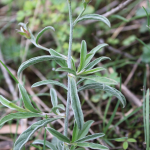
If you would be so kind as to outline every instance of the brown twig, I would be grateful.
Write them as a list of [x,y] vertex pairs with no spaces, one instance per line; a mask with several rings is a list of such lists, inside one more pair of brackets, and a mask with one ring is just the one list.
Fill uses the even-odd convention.
[[[116,12],[121,10],[133,1],[134,0],[126,0],[126,1],[122,3],[108,12],[102,15],[106,17],[107,17],[115,13],[116,13]],[[90,24],[95,22],[97,21],[93,21],[89,20],[88,21],[84,21],[83,24]]]
[[[4,67],[1,67],[1,69],[3,73],[5,80],[12,95],[14,100],[18,99],[17,93],[13,84],[12,80],[11,80],[9,75],[7,71]],[[3,56],[0,48],[0,61],[1,59],[4,64],[5,62],[3,58]]]
[[102,15],[106,17],[107,17],[121,10],[133,1],[134,0],[126,0],[126,1],[122,3],[116,7],[114,8],[110,11],[104,14]]
[[136,65],[135,63],[130,73],[124,83],[125,87],[127,85],[133,76],[137,68],[141,61],[141,57],[137,60]]
[[[120,33],[124,28],[124,26],[128,23],[123,23],[122,25],[118,27],[112,36],[112,38],[114,38],[115,39]],[[133,10],[128,14],[126,18],[127,20],[132,18],[132,17],[135,13],[138,6],[138,4],[133,8],[135,9],[131,9]],[[132,1],[133,0],[131,0],[131,1]]]

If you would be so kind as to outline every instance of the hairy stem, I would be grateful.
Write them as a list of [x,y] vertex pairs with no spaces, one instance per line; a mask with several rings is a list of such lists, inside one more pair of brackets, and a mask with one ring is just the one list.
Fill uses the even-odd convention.
[[[73,32],[73,24],[72,13],[71,4],[71,0],[67,0],[69,9],[69,13],[70,27],[70,35],[69,42],[68,57],[68,63],[67,61],[68,65],[68,68],[71,68],[71,58],[72,46]],[[70,78],[68,75],[68,87],[67,100],[66,113],[65,124],[64,135],[67,136],[68,132],[68,125],[69,113],[70,99]]]
[[74,20],[73,26],[75,26],[78,20],[82,15],[86,9],[87,8],[83,8],[83,9],[75,21]]

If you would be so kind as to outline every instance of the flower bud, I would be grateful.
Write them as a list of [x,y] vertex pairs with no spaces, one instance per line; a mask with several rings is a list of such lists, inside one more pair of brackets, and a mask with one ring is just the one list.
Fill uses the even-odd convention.
[[19,23],[20,27],[20,30],[17,30],[20,35],[22,35],[28,39],[31,39],[31,35],[30,31],[27,27],[27,24],[21,23]]

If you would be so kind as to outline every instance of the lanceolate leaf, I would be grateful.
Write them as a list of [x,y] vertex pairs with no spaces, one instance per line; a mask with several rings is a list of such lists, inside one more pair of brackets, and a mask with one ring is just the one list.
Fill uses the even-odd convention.
[[15,81],[17,82],[15,83],[19,83],[19,82],[15,77],[10,71],[4,63],[0,60],[0,62],[10,75],[14,80]]
[[77,146],[83,147],[87,147],[98,150],[109,150],[109,148],[105,146],[99,144],[89,143],[86,142],[82,143],[77,143],[76,142]]
[[74,125],[72,137],[72,142],[76,141],[78,136],[79,130],[77,125],[75,121]]
[[84,68],[85,64],[85,60],[87,53],[87,46],[85,41],[83,40],[81,44],[80,57],[80,63],[78,68],[78,72],[79,72]]
[[78,135],[78,138],[76,139],[80,139],[86,136],[88,133],[91,126],[94,121],[92,120],[88,120],[90,121],[85,122],[82,129],[80,131]]
[[71,74],[76,75],[76,72],[75,71],[71,69],[66,67],[67,68],[59,68],[54,71],[59,71],[71,73]]
[[100,133],[95,133],[97,134],[90,135],[85,137],[81,139],[76,141],[77,142],[83,142],[96,139],[104,136],[106,134]]
[[130,138],[126,140],[129,142],[138,142],[135,140],[136,139]]
[[74,59],[72,58],[71,60],[72,68],[76,73],[76,68]]
[[110,28],[111,26],[111,25],[108,19],[105,17],[101,15],[95,14],[87,14],[89,15],[85,15],[79,18],[77,22],[79,22],[85,20],[94,20],[101,21],[108,25]]
[[25,88],[20,84],[18,84],[18,87],[22,97],[24,104],[26,109],[30,111],[35,113],[39,113],[40,112],[36,110],[32,105],[29,97],[27,93]]
[[0,95],[0,103],[5,106],[13,110],[16,110],[20,112],[28,112],[28,111],[22,108],[7,100],[7,99]]
[[52,56],[60,57],[65,60],[60,60],[54,61],[57,63],[62,67],[67,67],[67,60],[66,62],[67,58],[65,55],[63,55],[52,49],[49,50],[49,51]]
[[53,60],[63,60],[62,57],[50,56],[46,56],[48,55],[44,56],[41,56],[32,58],[21,64],[21,65],[18,70],[18,76],[20,76],[20,73],[25,69],[31,65],[33,65],[40,62],[44,61]]
[[109,85],[115,85],[118,83],[114,80],[106,77],[94,76],[96,75],[91,75],[89,76],[78,76],[79,78],[95,81],[93,82],[101,83]]
[[122,138],[109,139],[112,140],[119,142],[123,142],[127,140],[129,138],[125,137],[121,137]]
[[14,145],[14,149],[12,150],[21,150],[22,148],[25,144],[35,132],[36,131],[40,128],[43,127],[49,123],[58,119],[61,119],[59,118],[51,118],[49,119],[41,120],[33,124],[26,130],[21,134],[17,140]]
[[84,80],[87,80],[85,79],[80,79],[77,83],[77,85],[81,84]]
[[70,94],[71,100],[71,104],[74,114],[77,125],[79,129],[82,129],[84,121],[83,113],[82,111],[80,102],[79,97],[77,92],[77,88],[75,79],[72,77],[70,77],[70,88],[71,92]]
[[126,104],[126,99],[125,98],[120,91],[119,91],[114,88],[107,85],[106,85],[99,83],[90,83],[92,84],[87,84],[79,88],[78,91],[81,91],[87,89],[97,89],[108,92],[108,93],[112,94],[112,95],[117,97],[121,102],[124,108]]
[[54,31],[56,30],[52,27],[50,26],[49,26],[47,27],[46,27],[38,33],[37,37],[36,38],[36,44],[38,44],[38,41],[41,36],[42,36],[45,31],[50,29]]
[[50,91],[51,99],[53,107],[57,106],[58,103],[57,94],[55,90],[56,89],[51,88]]
[[128,142],[125,141],[123,144],[123,148],[126,150],[128,147]]
[[49,51],[52,56],[62,57],[62,58],[67,60],[67,57],[64,55],[63,55],[52,49],[49,50]]
[[41,85],[46,85],[50,84],[55,85],[62,87],[67,90],[67,87],[63,84],[57,81],[51,80],[44,80],[33,84],[32,87],[33,88],[34,87],[43,86]]
[[95,65],[96,65],[102,61],[107,59],[111,59],[108,57],[102,57],[95,59],[95,60],[88,64],[85,68],[86,70],[93,69],[91,68],[95,67]]
[[57,150],[57,148],[51,143],[47,141],[41,140],[36,140],[31,144],[37,144],[44,145],[44,144],[49,148],[53,150]]
[[52,128],[50,128],[46,127],[46,130],[51,133],[51,134],[57,138],[61,141],[68,143],[70,143],[70,140],[65,136],[59,132]]
[[90,70],[86,70],[79,74],[79,75],[83,75],[92,74],[97,72],[106,70],[107,69],[100,67],[98,67]]
[[18,112],[16,113],[12,113],[8,115],[7,115],[0,120],[0,127],[6,123],[7,122],[13,119],[22,119],[36,117],[43,117],[43,115],[35,113],[28,112],[24,112],[22,113]]
[[102,44],[101,44],[97,46],[93,49],[90,51],[91,52],[87,54],[85,62],[85,65],[89,65],[88,64],[92,59],[96,52],[98,52],[98,51],[106,46],[108,46],[108,44],[104,44],[106,43]]

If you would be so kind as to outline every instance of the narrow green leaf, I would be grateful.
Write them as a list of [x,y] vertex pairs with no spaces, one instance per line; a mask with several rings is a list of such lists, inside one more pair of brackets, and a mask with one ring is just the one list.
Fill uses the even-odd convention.
[[94,53],[94,54],[98,52],[100,50],[106,46],[108,46],[108,44],[104,43],[102,44],[100,44],[91,50],[90,53]]
[[98,83],[100,83],[110,85],[114,85],[119,84],[114,80],[106,77],[102,77],[94,75],[89,75],[91,76],[77,76],[80,78],[94,81]]
[[54,71],[59,71],[66,72],[70,73],[76,76],[76,72],[72,69],[65,67],[67,68],[59,68]]
[[52,84],[53,85],[57,85],[61,87],[62,87],[67,90],[67,87],[63,84],[57,81],[51,80],[44,80],[33,84],[32,86],[33,87],[31,88],[40,86],[45,85]]
[[72,68],[76,73],[76,68],[74,59],[72,58],[71,60]]
[[102,44],[101,44],[97,46],[90,51],[91,52],[87,54],[85,62],[85,65],[89,65],[87,64],[91,61],[95,54],[96,53],[100,50],[106,46],[107,46],[109,45],[104,43]]
[[0,103],[5,106],[13,110],[16,110],[20,112],[28,112],[28,111],[16,105],[8,100],[2,96],[0,94]]
[[21,65],[18,70],[18,76],[20,76],[21,72],[25,69],[31,65],[33,65],[40,62],[44,61],[53,60],[63,60],[62,57],[51,56],[45,55],[46,56],[41,56],[32,58],[28,60],[21,64]]
[[86,59],[84,60],[86,60],[85,64],[87,65],[91,60],[95,54],[96,53],[89,53],[86,55]]
[[81,84],[84,80],[87,80],[85,79],[80,79],[77,83],[77,85]]
[[149,50],[150,50],[150,47],[145,43],[141,40],[137,38],[136,38],[139,42]]
[[90,121],[85,122],[82,129],[79,131],[78,138],[76,139],[81,139],[87,135],[91,126],[92,125],[94,121],[92,120],[88,120]]
[[19,136],[14,145],[14,149],[12,150],[21,150],[22,148],[25,144],[26,142],[27,144],[27,142],[30,138],[39,128],[43,127],[49,123],[54,121],[58,119],[61,119],[59,118],[51,118],[49,119],[41,120],[33,124]]
[[80,129],[82,129],[84,121],[83,113],[81,107],[80,100],[77,92],[77,88],[75,79],[72,77],[70,77],[70,88],[71,92],[70,94],[71,100],[71,104],[74,114],[75,119],[78,127]]
[[108,57],[102,57],[95,59],[95,60],[88,64],[85,68],[86,70],[93,69],[91,68],[95,67],[95,65],[96,65],[102,61],[107,59],[112,60]]
[[149,15],[146,9],[144,8],[146,7],[143,7],[144,11],[145,11],[147,16],[147,21],[149,27],[150,25],[150,20]]
[[18,84],[18,87],[22,98],[26,109],[30,111],[35,113],[39,113],[40,112],[36,110],[31,103],[30,99],[25,88],[20,84]]
[[68,143],[70,143],[70,140],[65,136],[59,132],[52,128],[46,127],[46,130],[51,133],[51,134],[57,138],[61,141]]
[[85,61],[87,53],[87,45],[85,41],[83,40],[81,44],[80,57],[80,63],[78,68],[78,72],[79,72],[83,69],[85,65]]
[[108,19],[105,17],[101,15],[95,14],[87,14],[89,15],[85,15],[79,18],[77,21],[78,22],[85,20],[95,20],[104,22],[104,23],[110,27],[111,27],[111,25]]
[[129,20],[119,15],[113,15],[110,17],[119,19],[125,22],[129,22]]
[[129,138],[125,137],[121,137],[121,138],[110,139],[113,140],[117,142],[123,142],[127,140]]
[[92,74],[97,72],[106,70],[107,69],[100,67],[98,67],[90,70],[86,70],[79,74],[79,75],[83,75]]
[[128,142],[124,142],[123,144],[123,148],[126,150],[128,147]]
[[72,137],[72,142],[75,142],[77,139],[79,131],[78,127],[76,122],[75,121],[74,125]]
[[57,150],[57,148],[51,143],[47,141],[45,141],[45,143],[44,142],[44,140],[38,140],[40,139],[36,140],[31,144],[37,144],[44,145],[44,144],[48,147],[49,148],[53,150]]
[[43,117],[43,115],[35,113],[27,112],[22,112],[24,113],[18,112],[16,113],[12,113],[8,115],[7,115],[0,120],[0,128],[2,126],[7,122],[14,119],[22,119],[36,117]]
[[113,111],[110,118],[109,118],[108,122],[103,131],[104,131],[105,134],[108,130],[114,119],[119,106],[120,102],[118,101],[114,109],[113,110]]
[[146,115],[146,118],[145,116],[146,122],[145,120],[146,126],[146,142],[147,150],[149,149],[150,145],[150,121],[149,123],[150,115],[150,111],[149,106],[150,108],[150,104],[149,100],[150,102],[149,94],[149,90],[148,88],[146,95],[146,103],[145,101],[146,113],[145,111]]
[[17,84],[20,82],[16,79],[16,78],[7,67],[0,59],[0,62],[7,71]]
[[50,91],[51,99],[53,107],[57,106],[58,104],[57,94],[55,90],[56,89],[51,88]]
[[75,142],[83,142],[96,139],[102,137],[106,135],[103,133],[95,133],[97,134],[90,135],[80,139]]
[[63,104],[60,104],[52,108],[52,112],[55,112],[53,113],[58,114],[58,111],[56,110],[60,109],[65,110],[65,108]]
[[76,142],[77,146],[84,147],[88,147],[93,149],[102,150],[109,150],[109,148],[105,146],[99,144],[89,143],[85,142],[83,143],[77,143]]
[[49,51],[52,56],[60,57],[64,60],[60,60],[54,61],[62,67],[67,67],[67,57],[64,55],[63,55],[52,49],[49,50]]
[[138,107],[132,112],[128,115],[124,117],[122,118],[124,119],[122,119],[115,124],[110,130],[108,133],[108,136],[112,131],[112,130],[123,122],[127,120],[128,118],[132,116],[136,113],[141,110],[142,106],[140,107]]
[[138,142],[135,140],[136,139],[130,138],[126,140],[129,142]]
[[83,86],[78,89],[78,92],[86,89],[97,89],[108,92],[108,93],[112,94],[112,95],[117,97],[121,102],[124,108],[126,104],[126,99],[125,98],[120,91],[119,91],[114,88],[110,87],[110,86],[99,83],[90,83],[92,84],[87,84]]
[[61,57],[66,60],[67,60],[67,57],[64,55],[63,55],[60,53],[52,49],[49,50],[49,51],[52,56]]
[[49,26],[47,27],[46,27],[38,33],[37,37],[36,38],[36,44],[38,44],[38,42],[39,38],[43,35],[44,32],[50,29],[54,31],[56,30],[52,27],[50,26]]

